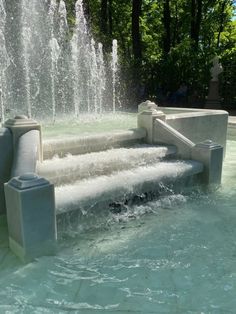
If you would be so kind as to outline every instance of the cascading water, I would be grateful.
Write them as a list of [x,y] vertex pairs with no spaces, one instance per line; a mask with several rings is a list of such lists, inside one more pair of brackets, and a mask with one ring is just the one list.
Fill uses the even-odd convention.
[[[97,45],[91,35],[85,17],[82,0],[78,0],[75,5],[75,24],[72,36],[68,27],[66,6],[64,0],[56,1],[33,0],[29,2],[26,0],[16,1],[12,4],[8,3],[4,6],[4,0],[1,0],[0,5],[1,22],[0,26],[1,46],[1,61],[0,65],[1,83],[1,91],[5,83],[7,87],[6,107],[11,115],[19,113],[28,115],[38,119],[46,118],[54,121],[62,114],[67,114],[78,117],[80,113],[100,113],[105,111],[104,106],[109,110],[109,105],[115,112],[115,99],[117,76],[117,47],[117,42],[113,43],[112,62],[109,66],[111,70],[106,70],[106,62],[103,53],[103,47],[101,43]],[[108,92],[111,88],[108,82],[112,82],[112,94]],[[7,34],[5,34],[5,19],[7,24]],[[2,118],[4,121],[4,110],[1,106],[2,112]],[[11,59],[9,70],[7,65]]]

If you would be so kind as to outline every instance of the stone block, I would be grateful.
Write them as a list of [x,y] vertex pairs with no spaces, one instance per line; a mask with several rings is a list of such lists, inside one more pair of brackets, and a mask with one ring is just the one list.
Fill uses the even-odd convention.
[[193,147],[192,152],[192,159],[202,162],[204,166],[204,171],[203,169],[202,177],[203,183],[208,184],[206,185],[212,184],[219,185],[221,182],[222,169],[223,161],[223,148],[221,145],[217,144],[210,140],[205,141],[197,144]]
[[10,131],[6,128],[0,128],[0,150],[1,154],[0,163],[0,215],[5,214],[6,210],[5,206],[4,185],[4,183],[8,181],[10,178],[11,169],[12,165],[13,157],[13,152],[12,135]]
[[[147,143],[152,144],[154,139],[154,121],[157,119],[164,121],[166,120],[166,116],[161,110],[157,110],[151,107],[149,108],[146,107],[145,111],[143,106],[143,110],[140,110],[140,111],[138,115],[138,120],[137,125],[138,123],[138,128],[142,128],[146,130],[146,139]],[[146,102],[139,105],[145,104],[149,101],[146,101]],[[154,103],[148,102],[155,105],[156,106]]]
[[23,115],[18,115],[13,119],[9,119],[5,121],[4,126],[10,130],[11,130],[13,137],[13,147],[15,152],[19,138],[24,134],[32,130],[38,130],[40,134],[40,143],[39,156],[39,160],[42,161],[42,155],[43,157],[42,148],[41,125],[38,122],[32,119],[30,119]]
[[50,255],[55,253],[56,245],[56,222],[55,205],[54,186],[45,179],[34,174],[30,173],[18,177],[12,178],[9,182],[5,184],[5,193],[7,212],[7,218],[9,234],[9,245],[11,249],[22,261],[27,262],[32,260],[37,257],[44,255]]

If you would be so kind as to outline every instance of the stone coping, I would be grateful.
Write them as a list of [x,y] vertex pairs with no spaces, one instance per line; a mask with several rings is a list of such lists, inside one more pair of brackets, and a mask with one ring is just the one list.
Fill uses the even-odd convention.
[[168,118],[183,117],[200,116],[215,115],[224,114],[228,114],[228,112],[224,110],[203,109],[189,108],[168,107],[167,107],[157,107],[167,115],[167,120]]
[[236,128],[236,116],[229,116],[228,121],[228,126],[231,128]]

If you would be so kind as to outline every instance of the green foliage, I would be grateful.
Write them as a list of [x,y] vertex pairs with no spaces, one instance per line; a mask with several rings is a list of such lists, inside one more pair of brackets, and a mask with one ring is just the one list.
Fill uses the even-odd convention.
[[[190,33],[192,17],[191,5],[192,1],[188,0],[169,0],[170,8],[170,41],[171,47],[168,55],[164,54],[163,47],[163,41],[165,28],[163,21],[163,13],[165,0],[142,0],[142,14],[140,18],[140,25],[142,44],[142,62],[138,64],[133,58],[132,47],[131,25],[132,21],[132,0],[108,0],[111,7],[112,31],[108,34],[104,34],[101,30],[101,0],[84,0],[85,11],[87,12],[90,26],[94,37],[103,43],[107,51],[111,50],[112,39],[117,38],[119,45],[121,67],[129,78],[129,84],[132,85],[130,76],[133,72],[134,84],[144,84],[147,88],[149,96],[154,96],[157,88],[160,84],[168,91],[172,92],[177,88],[181,81],[185,81],[189,88],[190,94],[196,89],[203,99],[207,94],[207,90],[210,77],[209,70],[211,66],[211,60],[217,54],[220,58],[223,66],[227,66],[227,74],[230,68],[230,64],[234,64],[236,57],[235,47],[236,45],[236,21],[232,20],[235,10],[234,1],[230,0],[195,0],[196,3],[202,3],[198,44],[197,49],[193,44]],[[74,9],[75,0],[65,0],[69,14],[69,22],[73,27],[74,19]],[[229,80],[235,80],[235,66],[232,66],[231,74],[227,76],[227,80],[222,80],[222,84],[229,84]]]

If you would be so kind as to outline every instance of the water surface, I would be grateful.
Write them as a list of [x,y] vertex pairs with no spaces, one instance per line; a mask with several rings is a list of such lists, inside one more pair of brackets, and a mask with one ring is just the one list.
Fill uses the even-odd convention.
[[205,193],[194,191],[187,191],[183,194],[169,194],[160,199],[143,204],[129,207],[126,212],[109,214],[102,223],[96,215],[89,229],[84,225],[75,228],[68,225],[67,232],[59,231],[59,253],[53,257],[43,257],[27,265],[22,265],[8,249],[6,235],[1,227],[0,258],[0,313],[107,313],[111,314],[126,313],[235,313],[236,303],[236,209],[236,142],[229,140],[224,168],[222,186],[217,192]]

